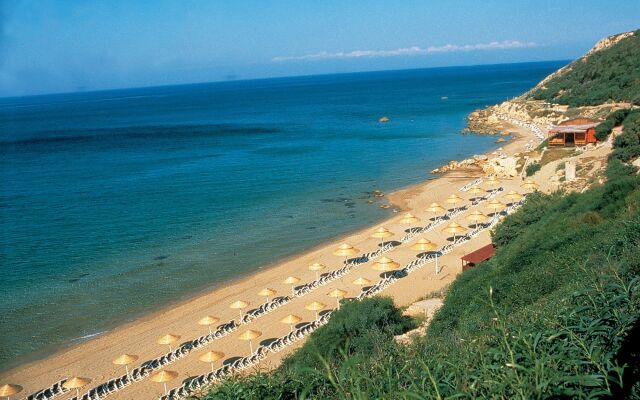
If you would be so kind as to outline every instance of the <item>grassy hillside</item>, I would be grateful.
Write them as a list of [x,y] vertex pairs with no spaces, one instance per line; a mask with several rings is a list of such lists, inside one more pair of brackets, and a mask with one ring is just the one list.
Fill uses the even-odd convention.
[[[494,258],[465,273],[454,282],[425,337],[408,347],[397,345],[390,338],[410,326],[387,299],[380,298],[347,304],[296,353],[274,372],[229,380],[213,389],[205,399],[365,399],[520,398],[638,398],[640,394],[640,349],[637,339],[640,335],[640,179],[635,168],[621,162],[628,157],[617,140],[616,148],[609,162],[606,183],[581,194],[533,194],[523,208],[503,222],[492,235],[498,250]],[[626,121],[625,129],[638,133],[635,119]]]
[[566,69],[530,92],[529,97],[534,99],[575,106],[599,105],[609,101],[628,102],[640,105],[640,55],[640,29],[632,35],[607,48],[592,53],[571,63]]

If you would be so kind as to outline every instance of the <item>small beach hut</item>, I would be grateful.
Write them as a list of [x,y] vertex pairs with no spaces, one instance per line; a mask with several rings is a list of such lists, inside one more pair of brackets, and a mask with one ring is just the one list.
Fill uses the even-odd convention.
[[492,244],[488,244],[476,250],[461,257],[462,267],[463,272],[473,267],[479,263],[491,259],[495,252],[495,246]]
[[150,379],[154,382],[161,383],[163,383],[165,395],[165,397],[168,393],[167,382],[168,382],[174,379],[178,376],[178,373],[174,371],[164,370],[162,370],[152,375]]
[[599,121],[588,118],[574,118],[562,122],[550,128],[547,137],[549,146],[566,146],[567,144],[584,145],[597,142],[595,135],[595,129],[600,123]]

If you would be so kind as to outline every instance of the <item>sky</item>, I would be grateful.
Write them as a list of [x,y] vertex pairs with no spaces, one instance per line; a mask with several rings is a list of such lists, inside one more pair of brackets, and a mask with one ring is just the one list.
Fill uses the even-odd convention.
[[110,0],[106,1],[0,0],[0,97],[229,80],[362,71],[571,59],[578,57],[604,36],[640,28],[640,0],[535,0],[422,0],[368,1],[346,0],[260,0],[205,1],[183,0]]

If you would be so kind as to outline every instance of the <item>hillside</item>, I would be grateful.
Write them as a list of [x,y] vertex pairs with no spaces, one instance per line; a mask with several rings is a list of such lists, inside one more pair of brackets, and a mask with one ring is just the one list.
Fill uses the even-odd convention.
[[526,94],[524,98],[539,100],[543,100],[553,103],[567,105],[574,107],[597,105],[609,102],[626,102],[638,105],[640,101],[640,30],[611,36],[602,40],[588,53],[551,75]]
[[[533,193],[516,213],[506,217],[491,234],[497,249],[494,257],[459,276],[447,291],[442,308],[436,314],[423,337],[415,338],[411,345],[398,345],[392,338],[418,323],[405,318],[389,299],[380,297],[347,303],[295,353],[273,372],[240,376],[223,381],[201,398],[206,399],[448,399],[452,398],[533,399],[640,399],[640,274],[640,174],[631,162],[640,156],[640,110],[630,108],[608,113],[607,122],[598,133],[603,140],[618,126],[602,182],[596,182],[583,192]],[[599,105],[610,100],[638,102],[639,31],[606,39],[588,54],[549,77],[521,98],[547,99],[570,105]]]

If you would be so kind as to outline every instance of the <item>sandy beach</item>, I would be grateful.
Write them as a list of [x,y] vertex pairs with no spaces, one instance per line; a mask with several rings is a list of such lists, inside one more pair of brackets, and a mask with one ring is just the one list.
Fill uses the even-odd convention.
[[[315,273],[307,268],[311,263],[323,263],[328,267],[320,273],[328,272],[342,266],[343,258],[331,254],[341,242],[349,242],[363,253],[375,250],[381,241],[370,237],[375,227],[384,226],[395,234],[387,240],[393,240],[403,236],[409,226],[399,223],[400,213],[380,223],[319,246],[309,251],[261,269],[255,273],[221,287],[116,328],[105,334],[59,352],[49,357],[20,366],[2,374],[1,381],[18,383],[24,387],[21,398],[67,377],[81,376],[93,379],[79,394],[125,372],[124,367],[113,365],[112,360],[124,353],[135,354],[141,357],[130,368],[166,353],[170,348],[156,343],[156,339],[168,333],[181,336],[176,345],[208,333],[207,328],[197,324],[198,320],[207,315],[217,316],[222,323],[238,317],[238,310],[229,309],[229,304],[239,299],[250,303],[249,309],[257,307],[266,300],[256,293],[266,287],[275,289],[279,296],[290,293],[291,287],[281,282],[288,276],[300,277],[300,284],[315,280]],[[178,372],[179,376],[167,384],[171,389],[190,377],[211,371],[210,364],[197,360],[201,354],[210,350],[223,352],[226,356],[215,364],[216,368],[225,360],[249,354],[249,344],[237,338],[246,329],[258,330],[263,334],[254,341],[254,346],[263,341],[282,336],[289,332],[289,326],[279,322],[285,315],[294,314],[306,321],[314,319],[314,313],[305,309],[306,304],[317,301],[327,304],[328,309],[335,307],[335,300],[326,294],[336,288],[348,291],[347,297],[355,297],[362,289],[351,282],[360,276],[375,282],[381,273],[372,269],[369,262],[354,268],[344,277],[302,296],[296,297],[284,305],[242,326],[236,331],[172,363],[167,369]],[[407,306],[421,297],[445,287],[461,273],[460,257],[490,242],[489,232],[485,231],[440,259],[441,272],[437,275],[431,265],[420,269],[386,289],[383,295],[392,297],[398,306]],[[481,175],[454,170],[439,177],[386,195],[389,201],[404,211],[410,211],[422,220],[416,226],[434,216],[423,210],[432,202],[444,203],[445,197],[455,193],[467,200],[470,196],[458,189]],[[114,399],[152,399],[164,394],[163,386],[146,378],[110,395]],[[506,130],[515,133],[514,138],[504,145],[502,151],[507,154],[522,152],[526,144],[533,136],[523,128],[511,126]],[[384,255],[403,265],[415,259],[417,252],[402,244]],[[270,354],[258,367],[266,370],[276,367],[282,359],[305,342],[300,341],[276,354]],[[446,243],[447,235],[438,228],[423,236],[440,246]],[[488,213],[484,204],[471,207],[453,220],[464,226],[470,226],[464,215],[475,210]],[[501,179],[504,190],[520,190],[521,178]],[[76,395],[74,390],[55,399],[68,399]]]

